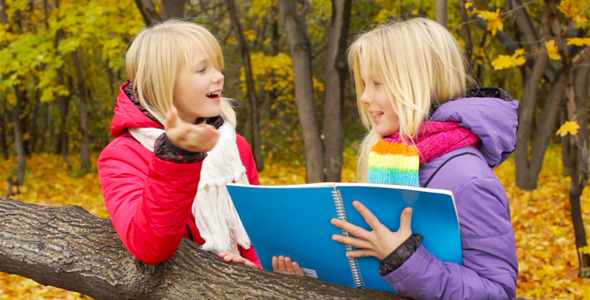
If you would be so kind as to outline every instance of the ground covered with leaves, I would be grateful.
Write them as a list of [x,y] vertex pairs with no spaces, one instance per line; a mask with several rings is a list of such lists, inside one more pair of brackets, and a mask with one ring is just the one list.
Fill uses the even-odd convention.
[[[512,220],[516,233],[520,272],[518,280],[517,296],[532,299],[590,299],[590,280],[578,278],[578,262],[574,240],[573,226],[571,220],[568,194],[569,178],[564,175],[558,148],[551,148],[547,154],[537,189],[533,191],[523,191],[515,186],[513,160],[508,160],[495,171],[504,184],[511,202]],[[25,182],[20,194],[13,197],[20,200],[58,206],[72,204],[81,206],[91,213],[101,217],[109,217],[104,207],[96,170],[83,175],[78,170],[77,158],[71,157],[66,161],[60,156],[48,154],[37,154],[27,159],[27,169]],[[15,275],[0,273],[0,299],[90,299],[80,294],[38,284],[32,280]],[[305,183],[305,170],[302,164],[290,164],[280,161],[274,161],[271,156],[265,160],[265,170],[259,174],[262,185]],[[345,164],[342,181],[353,182],[355,177],[355,158],[354,150],[348,148],[345,153]],[[590,232],[590,187],[586,187],[582,200],[582,208],[587,236]],[[9,175],[15,173],[16,159],[0,160],[0,182],[5,183]],[[2,188],[0,194],[6,194],[6,188]]]

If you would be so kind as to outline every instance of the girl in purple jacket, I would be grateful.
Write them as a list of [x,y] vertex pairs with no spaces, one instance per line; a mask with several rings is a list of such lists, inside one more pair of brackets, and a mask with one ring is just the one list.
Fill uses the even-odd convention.
[[333,240],[358,248],[346,254],[351,257],[373,256],[381,260],[379,272],[401,295],[417,299],[510,299],[515,297],[518,268],[514,230],[511,223],[509,203],[505,190],[492,170],[507,158],[514,149],[516,140],[518,102],[511,99],[503,90],[496,88],[471,89],[466,93],[466,77],[463,57],[457,41],[446,29],[432,20],[417,18],[380,26],[359,36],[349,49],[349,62],[354,76],[360,115],[368,133],[361,146],[358,167],[359,182],[410,185],[450,190],[454,193],[459,219],[463,254],[463,264],[444,262],[436,258],[421,244],[422,236],[411,229],[412,209],[407,207],[401,214],[398,232],[391,232],[361,203],[355,200],[354,205],[371,227],[372,232],[342,220],[333,219],[331,223],[349,232],[354,236],[333,235]]

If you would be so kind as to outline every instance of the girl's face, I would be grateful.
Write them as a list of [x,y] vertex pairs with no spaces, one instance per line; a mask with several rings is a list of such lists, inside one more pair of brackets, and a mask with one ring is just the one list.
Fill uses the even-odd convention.
[[195,48],[193,56],[193,64],[180,69],[174,88],[173,95],[173,103],[178,110],[179,116],[182,120],[188,123],[195,123],[198,117],[208,118],[217,116],[221,114],[221,106],[220,104],[224,81],[224,75],[214,66],[212,61],[205,52],[198,48]]
[[361,72],[361,77],[365,84],[365,88],[360,98],[360,102],[367,106],[368,111],[375,125],[376,132],[382,136],[388,136],[398,131],[399,129],[399,120],[398,116],[395,112],[387,94],[385,87],[382,83],[381,79],[371,76],[367,76]]

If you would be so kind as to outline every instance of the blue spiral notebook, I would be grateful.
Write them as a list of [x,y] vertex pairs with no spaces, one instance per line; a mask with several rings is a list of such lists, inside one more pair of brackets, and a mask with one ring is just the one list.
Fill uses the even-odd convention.
[[379,260],[373,257],[357,258],[349,258],[344,255],[351,247],[331,240],[332,234],[346,234],[329,222],[333,218],[341,218],[370,230],[368,225],[352,205],[352,200],[359,200],[375,214],[381,222],[393,231],[397,231],[402,210],[409,206],[413,207],[412,232],[423,234],[424,238],[422,245],[440,260],[462,264],[462,252],[458,219],[453,196],[450,191],[426,188],[376,184],[340,183],[314,183],[316,184],[260,186],[228,184],[228,189],[245,228],[265,269],[272,270],[271,257],[281,255],[288,256],[300,264],[307,276],[338,284],[352,287],[395,291],[379,274]]

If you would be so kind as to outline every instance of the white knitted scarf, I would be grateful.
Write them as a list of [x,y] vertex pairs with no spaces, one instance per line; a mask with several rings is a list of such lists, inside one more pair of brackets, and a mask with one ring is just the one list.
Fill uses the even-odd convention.
[[[251,243],[245,230],[226,187],[227,183],[249,184],[245,168],[242,163],[236,143],[236,134],[232,125],[226,122],[219,128],[220,134],[217,143],[204,160],[202,166],[198,188],[192,207],[192,211],[195,218],[195,222],[201,236],[205,241],[201,248],[215,253],[228,252],[239,255],[237,244],[241,245],[244,249],[250,249]],[[145,147],[153,152],[155,140],[166,131],[156,128],[129,128],[129,133]]]

